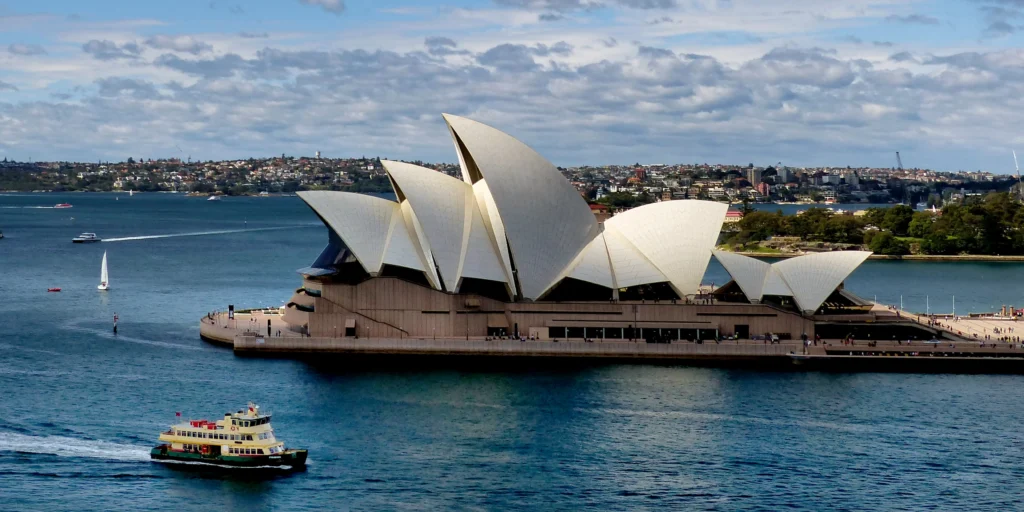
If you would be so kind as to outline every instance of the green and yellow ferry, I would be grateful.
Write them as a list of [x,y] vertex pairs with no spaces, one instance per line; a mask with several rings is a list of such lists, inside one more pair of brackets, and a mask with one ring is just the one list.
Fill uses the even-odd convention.
[[258,405],[250,402],[246,410],[240,410],[236,413],[226,413],[223,419],[215,421],[193,420],[171,426],[169,430],[160,434],[159,440],[165,443],[152,449],[150,458],[158,460],[203,463],[213,465],[240,467],[276,467],[297,469],[304,467],[307,459],[307,449],[288,449],[275,436],[270,423],[272,415],[261,413]]

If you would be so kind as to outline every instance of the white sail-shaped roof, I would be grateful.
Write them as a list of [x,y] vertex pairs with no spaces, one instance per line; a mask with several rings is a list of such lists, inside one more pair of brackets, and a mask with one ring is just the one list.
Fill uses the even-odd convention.
[[696,292],[704,275],[728,208],[726,204],[708,201],[680,200],[649,204],[624,212],[605,221],[605,230],[615,230],[629,241],[652,263],[661,271],[680,297]]
[[423,243],[427,248],[424,253],[429,254],[436,264],[447,291],[456,291],[462,277],[507,282],[508,278],[502,267],[500,259],[480,211],[471,185],[459,180],[428,168],[402,162],[382,161],[383,166],[394,184],[399,200],[411,210],[410,216],[422,232]]
[[643,284],[648,284],[668,281],[667,277],[637,248],[615,228],[606,226],[604,235],[609,257],[613,271],[613,277],[617,288],[626,288]]
[[480,214],[492,243],[496,248],[511,293],[514,297],[518,293],[512,269],[507,240],[503,225],[485,180],[481,180],[472,185]]
[[[769,274],[772,274],[772,267],[770,263],[749,257],[725,251],[714,251],[714,255],[727,271],[749,300],[754,303],[759,302],[763,296]],[[789,295],[788,288],[777,278],[773,284],[775,291],[783,291],[782,295]],[[783,288],[778,289],[778,284],[782,284]],[[772,295],[779,295],[779,293],[768,293]]]
[[605,240],[605,235],[602,233],[595,238],[579,255],[567,275],[568,277],[610,288],[616,288],[612,272],[611,265]]
[[495,205],[507,238],[523,297],[535,300],[556,283],[566,268],[598,232],[596,219],[581,196],[553,165],[526,145],[511,136],[484,124],[462,117],[444,114],[458,152],[464,180],[471,185],[484,180]]
[[415,213],[447,290],[454,291],[457,285],[464,247],[463,240],[467,226],[466,209],[466,184],[459,180],[427,168],[402,162],[382,161],[382,165],[394,183],[400,201],[408,201]]
[[794,299],[800,309],[806,312],[816,311],[827,298],[853,271],[872,254],[868,251],[835,251],[832,252],[812,254],[784,260],[773,264],[774,269],[778,272],[792,291]]
[[391,226],[391,220],[398,207],[398,203],[377,197],[354,193],[330,191],[302,191],[297,194],[302,199],[342,238],[357,260],[368,273],[375,274],[380,270]]
[[[382,162],[398,195],[398,202],[360,194],[315,191],[298,193],[332,229],[334,243],[345,246],[370,275],[377,275],[385,264],[423,271],[432,287],[456,293],[466,278],[503,282],[512,296],[536,301],[566,277],[616,289],[667,281],[681,297],[697,291],[725,216],[726,205],[701,201],[670,201],[641,206],[607,220],[602,232],[585,201],[552,164],[518,140],[491,127],[461,117],[445,115],[456,149],[464,180],[411,164],[390,161]],[[756,295],[772,287],[789,289],[782,273],[771,270],[768,279],[743,279],[745,293]],[[760,283],[761,291],[748,287]]]
[[466,215],[469,220],[463,254],[463,261],[459,272],[460,277],[467,277],[502,282],[506,283],[511,294],[513,288],[505,272],[494,242],[487,228],[471,187],[459,181],[465,187],[466,197]]
[[787,259],[771,264],[747,256],[721,251],[714,251],[716,257],[751,302],[758,302],[766,295],[787,296],[792,297],[801,311],[813,313],[854,270],[870,256],[871,252],[865,251],[839,251],[806,255]]
[[427,272],[428,266],[415,239],[414,229],[407,222],[399,207],[399,211],[392,215],[392,224],[383,259],[383,264],[393,265],[423,271],[427,273],[428,280],[433,286],[438,287],[432,272]]
[[774,266],[770,266],[766,277],[763,283],[763,287],[760,296],[762,297],[766,295],[787,296],[792,296],[792,291],[788,285]]
[[399,204],[399,210],[410,233],[411,238],[420,258],[427,270],[426,271],[429,281],[434,288],[440,290],[441,286],[440,279],[437,273],[433,257],[419,221],[409,202],[406,201]]

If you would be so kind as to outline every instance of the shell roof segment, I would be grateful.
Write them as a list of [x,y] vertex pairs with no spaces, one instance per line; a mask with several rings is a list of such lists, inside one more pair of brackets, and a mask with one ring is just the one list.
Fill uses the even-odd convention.
[[447,290],[454,291],[458,283],[460,268],[464,251],[464,238],[469,227],[466,212],[466,190],[469,186],[460,180],[421,166],[400,162],[382,161],[383,166],[400,193],[400,197],[409,202],[423,231],[431,253]]
[[578,254],[598,233],[597,221],[582,197],[551,163],[519,140],[492,127],[463,117],[445,114],[444,118],[448,125],[458,151],[464,179],[471,184],[485,180],[505,232],[523,298],[536,299],[555,284]]
[[380,271],[391,228],[392,217],[398,209],[398,203],[378,197],[354,193],[330,191],[298,191],[298,196],[310,206],[345,243],[359,262],[368,273],[374,274]]
[[626,239],[661,272],[679,295],[684,296],[696,292],[704,275],[723,223],[728,206],[722,203],[692,200],[679,200],[648,204],[614,216],[605,222],[606,230],[615,230]]
[[857,267],[872,254],[868,251],[839,251],[806,255],[790,258],[770,264],[751,257],[716,250],[715,255],[750,301],[754,302],[759,301],[766,295],[788,296],[792,297],[801,311],[814,313],[832,293]]

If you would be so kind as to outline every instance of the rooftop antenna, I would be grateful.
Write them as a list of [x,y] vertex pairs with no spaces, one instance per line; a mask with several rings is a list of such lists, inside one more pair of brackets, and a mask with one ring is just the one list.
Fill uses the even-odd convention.
[[1014,159],[1016,172],[1018,179],[1018,197],[1021,198],[1023,192],[1022,190],[1021,179],[1018,162],[1015,152],[1015,150],[1012,150],[1013,157]]

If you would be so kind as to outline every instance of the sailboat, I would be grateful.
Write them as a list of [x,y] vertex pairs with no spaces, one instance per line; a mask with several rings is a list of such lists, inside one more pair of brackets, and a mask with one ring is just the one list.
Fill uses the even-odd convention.
[[107,255],[105,251],[103,256],[101,270],[101,283],[97,286],[98,290],[105,291],[109,290],[109,284],[107,262]]

